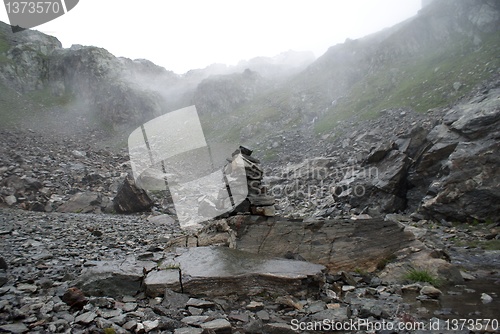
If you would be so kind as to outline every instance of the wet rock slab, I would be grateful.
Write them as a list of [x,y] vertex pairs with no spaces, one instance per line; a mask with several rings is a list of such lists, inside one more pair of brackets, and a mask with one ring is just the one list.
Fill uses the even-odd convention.
[[227,218],[226,220],[216,221],[194,236],[182,237],[171,241],[168,247],[198,244],[200,245],[223,244],[242,251],[269,256],[290,258],[303,260],[324,265],[333,271],[362,269],[367,270],[374,270],[378,264],[395,252],[408,246],[414,236],[410,233],[404,231],[404,227],[396,222],[370,218],[357,220],[347,219],[316,221],[289,220],[276,217],[265,217],[246,215]]
[[134,294],[141,289],[144,272],[156,266],[156,263],[149,261],[137,261],[132,257],[124,260],[108,261],[93,261],[88,263],[93,265],[84,269],[78,279],[76,280],[75,285],[80,287],[87,294],[95,296],[111,296],[116,297]]
[[[319,280],[325,266],[302,261],[275,258],[224,247],[193,247],[195,248],[179,249],[174,261],[180,270],[183,292],[194,295],[215,296],[225,296],[233,294],[245,296],[259,294],[265,292],[296,294],[306,290],[317,290],[320,282],[315,282],[315,276]],[[162,275],[162,271],[155,271],[148,274],[145,281],[147,291],[161,293],[165,292],[155,283],[164,281],[164,288],[179,289],[179,283],[172,279],[172,270],[164,270]]]

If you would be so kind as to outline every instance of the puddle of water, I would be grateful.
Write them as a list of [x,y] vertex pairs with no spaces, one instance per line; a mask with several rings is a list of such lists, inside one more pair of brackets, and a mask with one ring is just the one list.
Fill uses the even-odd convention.
[[[465,285],[442,288],[443,294],[440,298],[438,303],[426,302],[420,302],[415,299],[416,295],[405,294],[404,300],[411,305],[412,311],[416,312],[418,307],[424,307],[429,311],[428,318],[437,317],[441,319],[496,319],[500,322],[500,282],[486,279],[476,279],[476,280],[465,282]],[[482,293],[486,293],[494,299],[490,303],[484,304],[481,300]]]

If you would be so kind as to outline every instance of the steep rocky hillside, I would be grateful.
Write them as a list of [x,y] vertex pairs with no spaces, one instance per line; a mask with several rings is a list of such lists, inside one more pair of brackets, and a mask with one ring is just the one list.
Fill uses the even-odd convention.
[[[249,115],[243,124],[273,122],[273,129],[287,130],[301,128],[306,133],[330,134],[342,131],[337,122],[354,117],[358,119],[376,118],[383,109],[398,108],[407,108],[420,112],[426,112],[430,109],[443,107],[453,103],[475,88],[477,84],[497,73],[500,66],[498,57],[500,41],[498,31],[500,12],[498,1],[452,1],[444,0],[434,2],[420,11],[417,16],[388,29],[358,40],[348,40],[344,43],[331,47],[326,53],[307,68],[285,84],[239,108],[233,113]],[[272,137],[265,131],[261,131],[251,143],[263,142],[262,137]],[[243,125],[240,129],[245,135],[246,131]],[[253,110],[250,115],[244,110]]]

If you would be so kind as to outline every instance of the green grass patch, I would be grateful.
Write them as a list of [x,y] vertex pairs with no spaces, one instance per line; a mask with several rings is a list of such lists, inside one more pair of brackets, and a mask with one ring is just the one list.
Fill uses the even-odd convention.
[[44,89],[30,92],[24,94],[24,97],[41,106],[46,107],[65,106],[69,104],[74,100],[74,96],[71,94],[64,94],[60,96],[55,95],[47,88]]
[[10,48],[10,46],[8,42],[4,33],[2,32],[0,32],[0,66],[2,63],[11,62],[13,61],[7,57],[6,54],[7,52]]
[[10,46],[4,33],[2,32],[0,32],[0,53],[6,53],[10,48]]
[[434,286],[439,286],[441,282],[428,271],[427,270],[419,269],[412,268],[405,274],[404,279],[414,283],[419,282],[424,283],[428,283]]
[[[381,110],[393,108],[410,108],[418,112],[425,112],[429,109],[443,107],[452,103],[469,92],[479,83],[488,78],[500,68],[500,35],[496,33],[482,36],[482,42],[479,46],[475,46],[470,38],[456,40],[447,47],[437,50],[422,50],[422,54],[409,58],[396,59],[391,63],[381,64],[375,72],[366,76],[354,84],[347,95],[338,101],[337,105],[329,107],[327,111],[316,124],[315,131],[320,134],[334,129],[340,121],[344,120],[353,115],[359,115],[361,119],[369,119],[377,116]],[[457,89],[452,85],[457,81],[461,86]]]
[[70,104],[74,99],[73,95],[67,94],[60,96],[56,96],[51,93],[49,89],[45,89],[21,94],[15,91],[15,90],[0,83],[0,127],[9,127],[20,124],[22,121],[31,117],[35,117],[45,115],[47,110],[56,107],[64,107]]

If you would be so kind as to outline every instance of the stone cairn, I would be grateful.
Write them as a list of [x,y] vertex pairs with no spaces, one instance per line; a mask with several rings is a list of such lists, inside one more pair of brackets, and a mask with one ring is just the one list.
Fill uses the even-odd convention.
[[[227,214],[230,216],[238,214],[251,214],[265,216],[275,216],[275,199],[267,194],[267,188],[262,181],[264,174],[263,170],[259,165],[261,161],[251,156],[253,151],[245,147],[241,146],[236,151],[232,153],[232,159],[227,159],[228,163],[224,167],[225,178],[230,178],[233,171],[233,161],[240,153],[244,162],[248,194],[244,201],[239,204],[231,211]],[[224,188],[219,191],[218,197],[216,203],[216,208],[220,210],[224,208],[231,207],[233,200],[230,190]]]

